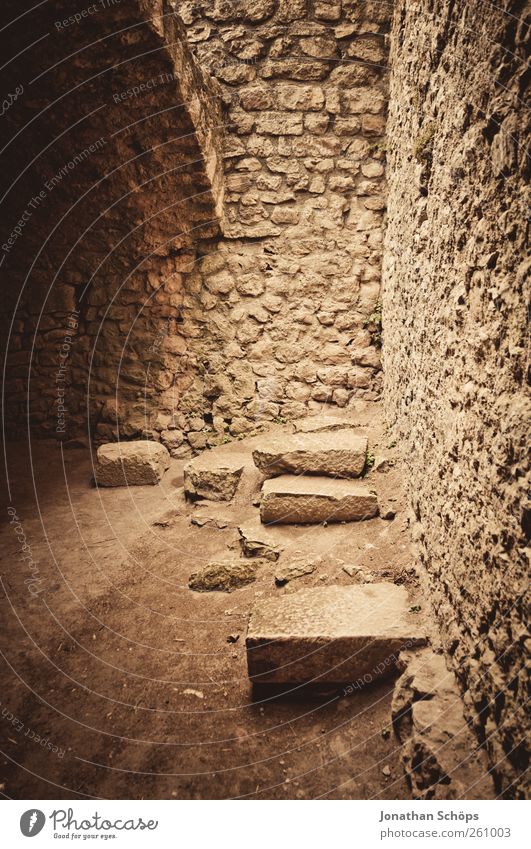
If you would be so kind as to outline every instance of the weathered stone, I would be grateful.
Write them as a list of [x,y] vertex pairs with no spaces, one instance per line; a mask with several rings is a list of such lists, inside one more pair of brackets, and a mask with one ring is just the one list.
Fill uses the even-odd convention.
[[317,415],[304,418],[304,419],[294,422],[295,431],[298,433],[315,433],[327,431],[333,431],[342,430],[346,428],[354,428],[355,426],[352,422],[345,418],[336,416]]
[[351,692],[393,671],[400,651],[426,642],[423,630],[408,612],[407,593],[403,587],[382,583],[369,585],[339,586],[307,589],[258,603],[251,612],[246,641],[248,672],[252,681],[258,683],[321,683],[350,684]]
[[288,473],[295,474],[310,474],[327,475],[344,478],[358,477],[362,474],[365,464],[368,444],[367,437],[357,435],[351,428],[329,432],[286,435],[265,438],[264,444],[253,451],[253,459],[258,468],[269,476]]
[[166,448],[158,442],[144,440],[139,441],[111,443],[102,445],[98,448],[95,469],[95,479],[98,486],[122,486],[155,485],[159,482],[170,464],[170,456]]
[[310,558],[306,556],[300,555],[296,557],[290,557],[289,561],[279,564],[275,572],[275,583],[280,586],[285,584],[294,579],[311,574],[321,565],[323,561],[321,557],[314,558]]
[[202,498],[215,501],[230,501],[235,493],[243,471],[244,463],[240,457],[227,456],[222,459],[213,452],[205,452],[188,463],[184,468],[184,486],[185,494],[191,498]]
[[426,649],[417,654],[409,653],[400,659],[399,666],[405,670],[396,685],[392,704],[393,724],[403,745],[402,761],[416,799],[479,799],[494,798],[494,787],[488,768],[485,752],[480,749],[464,717],[464,706],[454,673],[448,670],[444,657]]
[[300,111],[313,110],[319,110],[324,106],[325,98],[322,87],[305,85],[299,86],[285,83],[278,86],[277,93],[279,104],[283,109]]
[[273,539],[270,531],[257,519],[238,528],[242,553],[247,557],[257,557],[272,561],[277,561],[282,551],[282,547]]
[[214,591],[225,592],[232,592],[255,581],[258,568],[260,564],[259,561],[240,560],[242,561],[216,561],[210,563],[202,569],[192,574],[189,580],[189,588],[197,592],[210,592]]
[[260,511],[262,523],[295,524],[305,524],[359,521],[375,517],[378,512],[377,496],[365,485],[351,480],[340,480],[324,477],[283,475],[267,481],[263,484]]
[[256,128],[257,132],[273,135],[302,135],[303,131],[303,124],[302,115],[289,112],[278,112],[270,111],[259,115],[256,119]]

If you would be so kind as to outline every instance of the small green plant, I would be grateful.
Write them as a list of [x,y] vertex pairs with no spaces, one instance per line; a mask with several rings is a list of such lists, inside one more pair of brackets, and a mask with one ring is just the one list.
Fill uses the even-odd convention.
[[284,417],[282,416],[278,416],[273,419],[274,424],[275,423],[280,424],[287,424],[288,420]]
[[383,336],[382,331],[382,305],[381,301],[378,301],[373,310],[364,321],[363,326],[368,330],[371,337],[371,342],[378,348],[382,348],[382,340]]
[[363,474],[366,475],[373,467],[375,463],[375,456],[368,448],[366,455],[365,464]]
[[411,607],[410,608],[410,613],[414,613],[415,614],[420,612],[421,610],[421,605],[415,605]]

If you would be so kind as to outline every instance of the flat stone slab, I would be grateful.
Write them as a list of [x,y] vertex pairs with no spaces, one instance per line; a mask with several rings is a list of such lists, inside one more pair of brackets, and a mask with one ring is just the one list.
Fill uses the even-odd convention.
[[106,486],[110,487],[121,486],[155,485],[159,482],[170,464],[170,454],[162,444],[147,440],[111,443],[101,445],[97,451],[97,461],[95,467],[95,479],[98,486]]
[[272,476],[286,473],[326,475],[343,478],[355,478],[361,475],[365,466],[368,442],[367,437],[358,435],[352,429],[344,428],[332,431],[303,433],[266,438],[263,445],[253,451],[253,459],[255,464],[265,475]]
[[341,480],[324,477],[283,475],[263,482],[260,514],[262,523],[295,524],[307,524],[359,521],[375,517],[378,513],[378,504],[376,495],[365,484],[348,480]]
[[234,457],[230,456],[220,457],[213,452],[206,451],[186,464],[184,468],[184,488],[186,496],[193,499],[205,499],[215,501],[230,501],[235,495],[245,464],[241,457]]
[[400,651],[427,643],[420,625],[409,612],[408,596],[405,588],[388,583],[367,585],[322,587],[307,589],[257,603],[251,613],[246,640],[248,672],[252,682],[277,684],[328,683],[349,685],[352,692],[393,671]]

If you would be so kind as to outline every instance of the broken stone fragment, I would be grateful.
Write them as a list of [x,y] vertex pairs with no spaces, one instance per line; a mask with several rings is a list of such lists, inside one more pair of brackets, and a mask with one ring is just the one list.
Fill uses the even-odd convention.
[[243,561],[226,561],[212,562],[191,575],[189,581],[189,588],[197,592],[210,592],[214,591],[231,592],[255,581],[257,571],[260,565],[260,561]]
[[201,498],[214,501],[230,501],[234,496],[243,471],[244,465],[241,458],[233,458],[229,456],[221,458],[217,457],[212,450],[195,458],[184,467],[184,485],[185,495],[193,500]]
[[400,651],[425,644],[426,639],[418,622],[413,621],[408,612],[409,604],[405,589],[388,583],[369,585],[318,587],[260,602],[252,609],[246,640],[247,657],[249,677],[256,683],[321,683],[348,684],[345,694],[352,692],[393,671]]
[[147,440],[112,443],[102,445],[98,448],[95,469],[95,479],[98,486],[126,486],[155,485],[160,481],[170,464],[170,455],[166,448],[159,443]]
[[263,526],[259,520],[253,521],[246,525],[238,528],[242,553],[247,557],[259,557],[271,561],[277,561],[283,549],[272,539],[268,529]]
[[378,513],[378,504],[376,495],[366,485],[353,481],[319,477],[283,475],[266,481],[263,485],[260,513],[262,523],[295,524],[308,524],[359,521],[375,517]]
[[253,451],[253,459],[257,467],[269,476],[287,473],[298,474],[317,474],[345,478],[359,477],[362,473],[366,462],[367,446],[367,438],[356,434],[351,428],[324,433],[311,433],[287,435],[265,438],[263,444]]
[[346,419],[332,416],[319,415],[315,416],[306,417],[299,421],[294,422],[295,431],[298,433],[307,433],[342,430],[348,428],[355,428],[354,424]]
[[313,573],[318,566],[322,564],[322,558],[318,557],[313,559],[306,557],[301,556],[293,558],[289,561],[278,566],[275,572],[275,582],[279,585],[283,585],[294,579]]
[[494,788],[484,750],[480,749],[476,740],[465,719],[463,702],[454,673],[448,669],[443,655],[437,655],[430,648],[417,653],[409,653],[400,659],[399,666],[404,672],[396,684],[392,705],[393,726],[403,746],[402,753],[403,765],[411,784],[413,799],[481,799],[494,798]]

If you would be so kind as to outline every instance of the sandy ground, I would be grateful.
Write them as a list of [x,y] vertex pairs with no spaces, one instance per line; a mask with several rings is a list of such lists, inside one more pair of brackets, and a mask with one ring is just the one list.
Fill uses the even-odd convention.
[[[414,607],[422,606],[412,564],[406,517],[402,508],[399,467],[371,473],[367,479],[386,503],[392,497],[397,518],[325,527],[285,527],[276,532],[286,558],[300,552],[323,557],[316,571],[279,588],[274,581],[275,563],[261,566],[256,582],[232,593],[196,593],[187,588],[190,574],[214,557],[240,556],[238,525],[256,516],[257,477],[247,475],[232,505],[184,501],[181,462],[174,461],[159,486],[99,490],[91,484],[92,466],[90,451],[37,442],[6,446],[10,498],[5,503],[17,512],[14,518],[4,506],[0,532],[2,593],[2,676],[0,733],[3,753],[0,776],[4,796],[11,798],[410,798],[400,764],[398,743],[389,729],[392,677],[346,696],[339,690],[294,689],[285,695],[252,688],[247,676],[244,641],[247,618],[254,600],[313,586],[383,580],[406,584]],[[370,447],[377,457],[394,457],[392,438],[384,430],[371,410]],[[227,445],[223,450],[250,454],[252,439]],[[26,581],[37,578],[39,594],[32,597]],[[342,567],[355,564],[361,570],[351,578]],[[211,520],[201,527],[191,522],[198,517]]]

